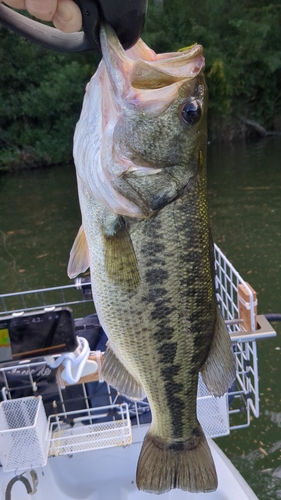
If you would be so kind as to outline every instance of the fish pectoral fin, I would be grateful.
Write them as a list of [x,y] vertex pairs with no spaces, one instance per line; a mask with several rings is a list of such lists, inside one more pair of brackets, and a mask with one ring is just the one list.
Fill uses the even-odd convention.
[[228,389],[232,386],[236,376],[236,364],[232,346],[231,340],[224,321],[218,308],[214,334],[208,356],[200,371],[204,382],[211,394],[218,397],[226,393]]
[[137,400],[141,400],[145,398],[145,394],[142,385],[132,376],[124,365],[119,359],[111,348],[110,343],[108,343],[107,348],[104,355],[104,360],[102,366],[101,374],[105,381],[119,392],[121,393],[130,399]]
[[69,278],[73,279],[81,273],[85,272],[90,266],[90,261],[88,245],[86,239],[84,231],[83,226],[81,225],[72,247],[70,254],[70,257],[68,265],[67,272]]
[[137,487],[141,490],[151,493],[161,494],[174,488],[177,488],[195,493],[202,492],[208,492],[216,490],[218,483],[214,462],[207,441],[198,422],[198,426],[194,430],[194,435],[185,441],[168,443],[164,442],[160,437],[156,436],[149,431],[146,435],[142,447],[137,468]]
[[108,278],[117,286],[128,291],[136,288],[140,282],[140,278],[137,261],[133,245],[127,228],[121,217],[118,217],[114,224],[114,230],[104,231],[105,262]]

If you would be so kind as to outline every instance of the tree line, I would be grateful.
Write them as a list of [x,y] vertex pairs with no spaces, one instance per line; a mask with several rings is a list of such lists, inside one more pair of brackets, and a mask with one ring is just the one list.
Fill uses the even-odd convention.
[[[281,130],[281,0],[240,0],[197,0],[193,2],[186,0],[150,0],[143,38],[156,52],[176,51],[197,42],[203,45],[206,61],[205,73],[209,90],[209,109],[208,113],[209,135],[212,140],[228,140],[249,135],[260,130]],[[94,52],[74,55],[56,53],[33,44],[0,27],[0,170],[4,171],[17,168],[57,164],[71,161],[73,132],[80,113],[86,83],[94,72],[99,61],[99,55]]]

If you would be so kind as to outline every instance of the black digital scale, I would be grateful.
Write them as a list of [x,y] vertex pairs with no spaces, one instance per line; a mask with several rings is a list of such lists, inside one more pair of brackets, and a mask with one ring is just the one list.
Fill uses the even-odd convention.
[[75,331],[75,326],[71,308],[55,308],[54,309],[35,312],[14,314],[0,318],[0,363],[40,357],[50,355],[61,354],[67,352],[73,352],[77,347],[77,335]]

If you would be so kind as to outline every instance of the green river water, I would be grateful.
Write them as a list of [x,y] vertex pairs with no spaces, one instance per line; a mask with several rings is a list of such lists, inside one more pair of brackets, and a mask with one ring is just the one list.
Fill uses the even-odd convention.
[[[210,213],[214,239],[245,280],[249,282],[258,293],[258,313],[281,312],[281,138],[270,137],[257,143],[245,144],[210,145],[208,153],[208,177]],[[28,171],[0,177],[0,294],[37,288],[56,286],[69,283],[66,273],[69,252],[80,225],[80,215],[77,196],[75,172],[73,165],[54,168]],[[276,338],[260,341],[258,345],[260,384],[261,417],[252,420],[250,427],[232,432],[228,437],[217,439],[218,443],[237,467],[261,500],[278,500],[281,496],[281,324],[274,324],[278,334]]]

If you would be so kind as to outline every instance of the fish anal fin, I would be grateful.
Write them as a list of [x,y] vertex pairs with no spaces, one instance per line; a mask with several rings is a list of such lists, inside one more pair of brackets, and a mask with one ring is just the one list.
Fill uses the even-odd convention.
[[204,364],[201,369],[201,374],[204,382],[211,394],[218,397],[223,395],[232,385],[236,376],[236,367],[235,358],[233,353],[231,340],[224,321],[219,310],[218,309],[214,335],[208,356]]
[[120,220],[116,226],[115,231],[110,234],[104,233],[105,259],[106,270],[109,280],[113,282],[117,286],[128,291],[136,288],[140,284],[140,279],[137,261],[133,245],[128,231],[120,216]]
[[131,399],[136,400],[141,400],[145,398],[145,394],[142,386],[129,372],[113,351],[109,342],[107,348],[105,352],[104,359],[102,366],[101,374],[105,381],[119,392]]
[[85,272],[90,266],[90,262],[89,251],[83,226],[81,226],[76,237],[71,250],[70,255],[67,271],[68,276],[72,279],[81,273]]
[[216,490],[217,486],[217,477],[214,462],[206,439],[202,430],[198,423],[198,428],[200,436],[195,444],[193,437],[182,443],[176,442],[168,445],[159,438],[148,432],[145,437],[142,447],[137,468],[137,487],[141,490],[151,493],[160,494],[175,488],[181,489],[185,491],[196,492],[208,492]]

